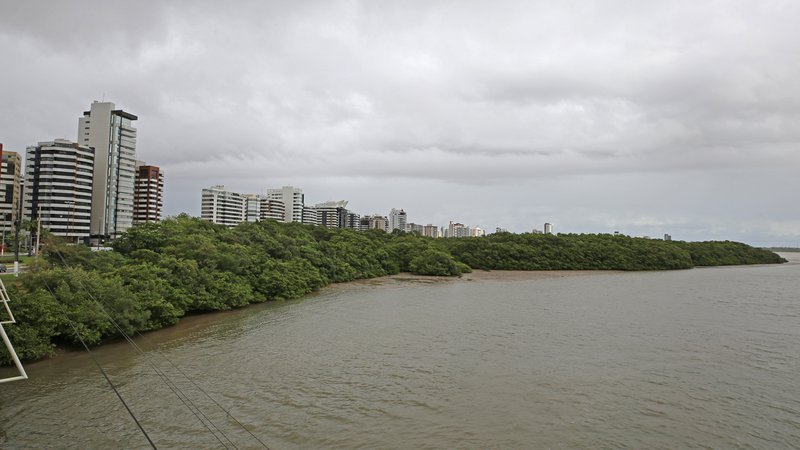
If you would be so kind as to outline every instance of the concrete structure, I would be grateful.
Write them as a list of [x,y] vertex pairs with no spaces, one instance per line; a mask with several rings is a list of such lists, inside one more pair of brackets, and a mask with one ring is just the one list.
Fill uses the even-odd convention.
[[545,223],[544,226],[544,234],[553,234],[553,225],[549,223]]
[[669,234],[664,234],[664,241],[672,241],[672,236]]
[[93,196],[92,185],[94,165],[94,149],[66,140],[59,139],[49,142],[41,142],[36,146],[27,147],[25,189],[24,198],[25,216],[31,220],[40,220],[41,227],[72,242],[79,242],[90,236],[93,207]]
[[284,206],[284,222],[302,222],[304,202],[304,196],[301,189],[290,186],[284,186],[279,189],[268,189],[267,192],[266,197],[271,200],[276,200],[282,202]]
[[423,235],[424,231],[424,226],[420,224],[410,223],[406,223],[405,230],[405,232],[410,233],[416,233],[420,235]]
[[407,216],[406,212],[402,209],[394,209],[390,210],[389,219],[388,231],[393,231],[397,229],[402,231],[406,231]]
[[95,101],[79,120],[78,129],[78,141],[80,145],[94,148],[94,177],[92,183],[92,204],[91,235],[93,240],[114,239],[133,225],[134,201],[136,129],[132,126],[132,122],[138,119],[135,115],[116,109],[113,103]]
[[486,233],[485,230],[480,227],[475,227],[470,229],[470,236],[473,237],[484,237]]
[[285,222],[285,206],[283,202],[279,200],[275,200],[262,196],[260,199],[260,216],[261,220],[275,220],[281,222]]
[[256,222],[261,220],[261,210],[262,196],[255,194],[244,194],[242,195],[244,202],[244,220],[248,222]]
[[423,226],[423,236],[435,238],[438,238],[442,236],[439,227],[431,224],[430,224]]
[[379,229],[384,231],[388,231],[388,220],[386,217],[379,215],[365,215],[360,218],[359,223],[359,230],[364,231],[371,229]]
[[315,205],[314,208],[318,214],[318,224],[328,228],[346,228],[348,225],[348,217],[350,213],[346,207],[348,202],[344,200],[338,201],[329,201]]
[[136,166],[136,173],[134,191],[133,223],[136,224],[152,222],[159,222],[163,208],[163,201],[164,179],[163,172],[158,166],[148,165],[141,161],[137,161]]
[[384,231],[388,231],[388,220],[385,216],[375,215],[370,218],[370,229],[379,229]]
[[313,207],[303,207],[302,214],[302,223],[312,225],[320,225],[320,221],[318,211]]
[[360,230],[360,217],[358,214],[348,211],[345,226],[345,228],[356,230]]
[[17,152],[3,150],[3,145],[0,143],[0,153],[1,157],[0,170],[0,232],[4,233],[7,237],[16,227],[20,207],[21,179],[21,170],[22,164],[20,156]]
[[240,194],[226,190],[224,185],[216,185],[202,190],[201,211],[201,219],[210,221],[214,223],[233,227],[245,221],[245,198]]

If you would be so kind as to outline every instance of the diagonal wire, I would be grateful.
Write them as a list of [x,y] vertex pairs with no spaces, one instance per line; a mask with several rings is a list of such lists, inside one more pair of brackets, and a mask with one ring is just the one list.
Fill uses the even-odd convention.
[[240,426],[244,430],[264,447],[269,450],[270,448],[260,439],[247,428],[234,416],[220,404],[187,374],[178,366],[174,363],[162,352],[158,348],[154,346],[152,342],[137,330],[136,334],[137,334],[151,345],[159,355],[163,357],[167,362],[188,380],[220,409],[224,412]]
[[[65,314],[65,316],[74,332],[109,385],[134,421],[137,426],[153,449],[157,450],[156,446],[120,393],[106,372],[99,363],[92,353],[72,320]],[[57,301],[57,299],[55,295],[45,281],[44,283],[46,288]]]
[[[211,433],[224,448],[228,449],[230,447],[210,428],[212,427],[234,448],[239,449],[222,430],[196,406],[192,400],[181,390],[179,386],[170,380],[168,376],[155,365],[152,360],[131,338],[121,327],[117,321],[112,317],[105,307],[88,289],[79,278],[78,282],[86,293],[100,308],[101,312],[105,315],[127,342],[133,346],[145,359],[155,372],[207,430]],[[64,259],[57,250],[56,250],[67,268],[68,267]]]
[[[164,354],[156,348],[156,352],[162,357],[197,389],[216,405],[221,411],[225,412],[227,416],[234,420],[238,425],[263,447],[269,450],[271,448],[246,427],[228,410],[227,410],[184,371]],[[132,346],[145,357],[156,372],[160,372],[146,354],[115,321],[103,306],[83,284],[82,280],[78,280],[84,290],[101,308],[105,314],[117,329]],[[203,417],[223,435],[227,441],[236,448],[238,448],[222,431],[195,406]],[[62,253],[57,248],[52,248],[58,256],[64,266],[69,267]],[[153,347],[152,342],[139,332],[135,332]],[[224,447],[224,443],[220,442]],[[209,429],[210,432],[214,433]]]

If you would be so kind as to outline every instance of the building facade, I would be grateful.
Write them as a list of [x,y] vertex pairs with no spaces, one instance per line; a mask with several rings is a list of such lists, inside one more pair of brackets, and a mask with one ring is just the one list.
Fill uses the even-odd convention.
[[435,238],[437,238],[441,237],[440,227],[437,226],[432,224],[428,224],[423,227],[423,236]]
[[314,208],[317,212],[318,218],[318,224],[327,228],[347,228],[350,211],[346,209],[348,201],[343,200],[339,201],[329,201],[315,205]]
[[260,203],[260,216],[261,220],[275,220],[281,222],[285,222],[285,207],[283,202],[279,200],[270,199],[266,197],[261,197]]
[[42,228],[71,242],[79,242],[89,237],[91,230],[91,223],[93,208],[93,195],[92,186],[95,149],[65,140],[58,139],[50,142],[41,142],[36,146],[27,147],[24,204],[26,217],[32,220],[39,220]]
[[135,154],[137,131],[131,124],[139,117],[122,110],[115,109],[114,103],[95,101],[79,120],[78,129],[78,143],[83,146],[94,148],[94,176],[92,184],[92,203],[91,236],[96,240],[114,239],[133,225],[134,207],[134,191],[136,167],[136,158]]
[[303,222],[304,195],[301,189],[290,186],[283,186],[282,188],[276,189],[268,189],[266,197],[271,200],[276,200],[282,202],[284,206],[284,217],[283,222]]
[[134,189],[134,198],[133,223],[136,224],[152,222],[157,222],[161,219],[161,215],[163,208],[163,200],[164,178],[163,171],[157,166],[147,165],[139,160],[136,164],[136,173]]
[[544,234],[553,234],[553,225],[550,223],[545,223],[544,226]]
[[21,162],[20,155],[16,152],[3,150],[3,145],[0,143],[0,153],[2,161],[0,165],[0,232],[8,234],[16,229],[20,205],[21,179]]
[[313,207],[303,207],[302,214],[302,223],[310,225],[320,225],[318,211]]
[[396,230],[406,231],[407,216],[406,212],[402,209],[394,209],[394,208],[390,211],[389,218],[388,231],[392,231]]
[[256,222],[261,220],[261,208],[262,196],[255,194],[243,194],[242,196],[244,200],[244,208],[245,210],[244,215],[245,221],[250,222]]
[[231,227],[235,226],[245,221],[246,207],[245,209],[246,201],[244,196],[235,192],[227,191],[223,185],[216,185],[202,190],[201,205],[201,219],[215,223]]
[[385,216],[377,215],[367,215],[362,217],[361,216],[359,223],[360,223],[359,230],[364,231],[370,229],[379,229],[384,231],[388,231],[388,220]]
[[424,226],[420,224],[410,223],[406,223],[405,227],[405,231],[408,233],[416,233],[420,235],[423,235],[424,231]]

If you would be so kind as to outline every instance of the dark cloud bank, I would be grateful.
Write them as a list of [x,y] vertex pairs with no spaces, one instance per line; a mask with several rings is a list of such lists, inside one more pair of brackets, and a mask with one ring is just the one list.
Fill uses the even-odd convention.
[[591,232],[620,231],[634,235],[671,233],[677,239],[736,239],[759,245],[800,245],[800,215],[795,197],[800,190],[800,63],[799,2],[770,1],[564,2],[248,2],[228,7],[216,2],[86,2],[79,5],[54,2],[5,2],[0,15],[0,55],[2,62],[0,141],[10,150],[57,137],[75,138],[78,117],[92,100],[103,98],[139,115],[139,157],[162,166],[167,174],[167,213],[199,213],[199,189],[221,183],[235,190],[254,193],[289,183],[303,188],[310,203],[345,198],[358,213],[388,212],[391,207],[406,208],[412,222],[444,224],[451,219],[493,230],[497,226],[523,232],[552,221],[558,231]]

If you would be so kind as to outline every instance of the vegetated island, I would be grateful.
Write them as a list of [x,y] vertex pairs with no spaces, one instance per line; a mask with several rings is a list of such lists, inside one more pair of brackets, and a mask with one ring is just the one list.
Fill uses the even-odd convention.
[[[412,234],[374,230],[363,232],[273,221],[244,223],[232,229],[183,215],[163,221],[136,226],[112,244],[114,251],[94,252],[83,246],[68,246],[51,236],[46,236],[42,257],[17,279],[5,278],[17,323],[6,328],[21,359],[32,360],[52,355],[57,345],[80,346],[73,324],[89,346],[120,335],[106,313],[128,334],[165,327],[176,323],[183,315],[241,307],[251,303],[297,298],[329,284],[407,272],[419,275],[457,276],[475,270],[653,270],[686,269],[698,266],[779,263],[787,261],[772,252],[733,242],[677,242],[601,234],[563,234],[555,235],[498,233],[479,238],[435,239]],[[9,354],[0,348],[0,365],[10,364]]]

